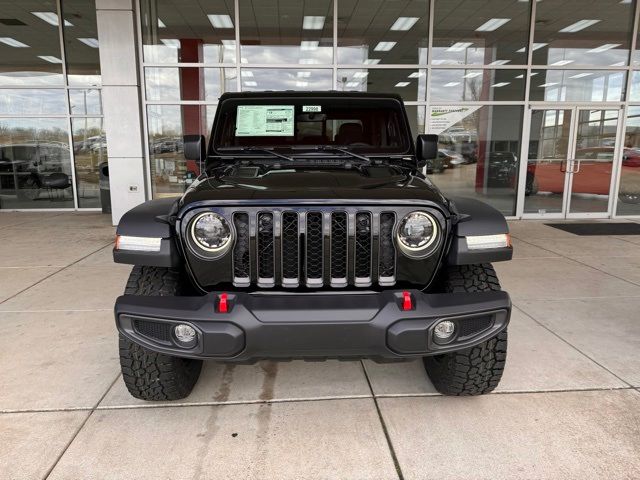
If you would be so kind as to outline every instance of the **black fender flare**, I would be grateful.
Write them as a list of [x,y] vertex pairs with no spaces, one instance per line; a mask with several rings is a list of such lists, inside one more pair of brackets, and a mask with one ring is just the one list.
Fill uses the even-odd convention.
[[451,265],[464,265],[512,260],[513,250],[511,246],[485,250],[469,250],[465,237],[501,234],[509,234],[509,227],[503,214],[495,208],[479,200],[463,197],[450,197],[451,212],[456,215],[457,221],[453,228],[453,236],[450,248],[445,261]]
[[176,205],[179,198],[161,198],[145,202],[131,209],[123,215],[117,227],[116,235],[161,238],[160,252],[143,252],[127,250],[117,250],[114,245],[113,255],[115,263],[175,268],[182,264],[182,259],[176,242],[174,229],[169,220],[170,216],[176,212]]

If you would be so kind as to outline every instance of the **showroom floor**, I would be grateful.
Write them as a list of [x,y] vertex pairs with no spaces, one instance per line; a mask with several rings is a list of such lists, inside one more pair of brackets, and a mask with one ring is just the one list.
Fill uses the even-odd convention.
[[496,265],[504,288],[511,293],[514,303],[507,368],[497,394],[474,398],[447,398],[436,395],[419,362],[380,365],[369,362],[279,363],[265,362],[250,366],[206,365],[194,393],[182,403],[145,403],[129,397],[120,378],[112,308],[115,297],[121,292],[130,268],[112,263],[110,249],[114,231],[106,215],[74,213],[0,213],[0,420],[0,479],[196,479],[266,478],[275,479],[419,479],[560,479],[640,479],[640,237],[580,237],[533,222],[511,222],[516,260]]

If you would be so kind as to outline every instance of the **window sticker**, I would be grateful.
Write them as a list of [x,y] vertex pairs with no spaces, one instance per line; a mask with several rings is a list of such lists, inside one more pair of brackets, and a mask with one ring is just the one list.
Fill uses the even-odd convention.
[[294,105],[239,105],[237,109],[236,128],[235,135],[239,137],[266,136],[294,136]]
[[317,113],[321,112],[321,106],[319,105],[304,105],[302,108],[302,112],[305,113]]

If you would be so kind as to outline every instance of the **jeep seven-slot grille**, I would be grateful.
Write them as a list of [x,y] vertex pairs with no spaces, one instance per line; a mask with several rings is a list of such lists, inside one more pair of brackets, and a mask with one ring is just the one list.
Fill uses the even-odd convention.
[[234,284],[238,286],[248,286],[252,284],[266,288],[278,285],[293,288],[304,285],[309,288],[354,286],[367,287],[376,282],[384,286],[394,285],[396,278],[396,255],[393,237],[396,215],[392,212],[373,213],[368,211],[347,212],[336,209],[329,211],[309,209],[300,211],[266,212],[253,213],[237,212],[233,215],[236,237],[233,253]]

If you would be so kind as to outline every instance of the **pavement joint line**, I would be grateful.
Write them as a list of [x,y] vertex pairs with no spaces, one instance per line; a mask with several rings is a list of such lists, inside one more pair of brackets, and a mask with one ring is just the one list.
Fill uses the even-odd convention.
[[62,268],[66,266],[67,265],[60,264],[62,265],[40,265],[18,266],[0,266],[0,269],[29,269],[50,268]]
[[[623,386],[618,387],[589,387],[579,388],[557,389],[521,390],[505,390],[493,391],[488,395],[512,395],[535,394],[566,393],[597,392],[604,391],[604,392],[618,390],[633,390],[635,387]],[[409,393],[387,394],[382,394],[376,395],[376,398],[415,398],[446,397],[438,393],[426,392],[422,393]]]
[[104,248],[113,242],[110,242],[106,244],[71,263],[50,274],[46,276],[29,286],[12,295],[0,302],[0,306],[1,305],[14,298],[31,288],[41,283],[51,277],[65,270],[81,261]]
[[365,363],[360,359],[360,363],[366,380],[372,395],[374,404],[389,450],[397,475],[399,480],[404,480],[404,476],[402,471],[401,466],[395,451],[392,440],[382,413],[375,393],[367,371]]
[[514,304],[512,308],[515,308],[528,317],[543,328],[574,349],[588,359],[608,372],[616,378],[631,388],[635,388],[633,385],[587,354],[560,335],[536,319],[533,315]]
[[116,376],[114,380],[108,386],[89,412],[85,419],[80,424],[73,435],[59,454],[56,459],[46,472],[42,479],[47,480],[64,455],[75,440],[80,432],[84,427],[98,406],[106,396],[116,382],[120,377],[120,371]]
[[[640,286],[640,284],[626,279],[600,269],[591,265],[585,263],[574,258],[569,257],[565,255],[558,253],[560,257],[583,266],[590,268],[599,272],[630,284],[636,286]],[[532,246],[535,246],[543,249],[547,251],[552,251],[544,247],[537,245],[525,240],[519,239],[519,240]],[[621,256],[616,258],[633,258],[636,256]],[[613,258],[608,256],[605,258]],[[589,297],[592,298],[599,298],[597,297]]]
[[64,312],[88,312],[109,311],[113,311],[113,308],[96,308],[92,309],[55,309],[33,310],[6,310],[0,309],[0,313],[41,313]]
[[[39,221],[42,219],[33,219],[31,220],[27,220],[19,223],[4,225],[1,226],[1,228],[11,228]],[[47,215],[47,218],[52,218],[63,215],[63,214],[68,212],[56,212],[54,215],[54,212],[50,212],[50,215],[51,216]],[[7,213],[12,212],[12,210],[3,211]],[[49,212],[36,212],[38,213],[49,213]],[[22,212],[22,211],[18,213],[30,213],[28,212]]]

